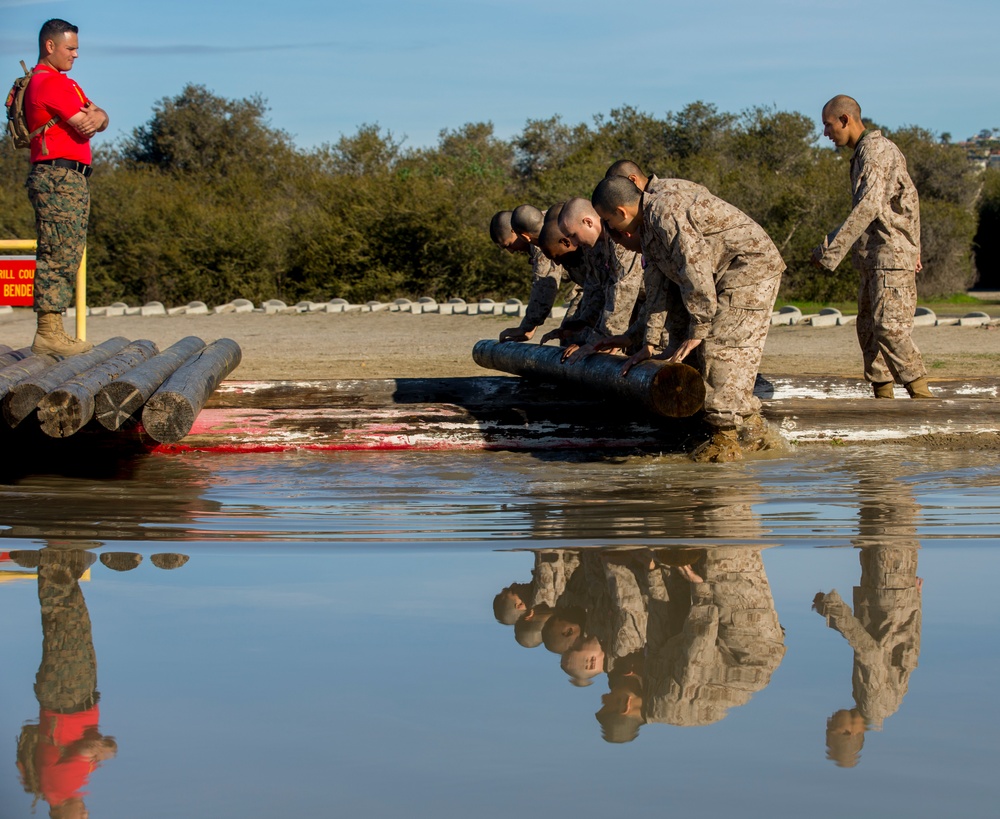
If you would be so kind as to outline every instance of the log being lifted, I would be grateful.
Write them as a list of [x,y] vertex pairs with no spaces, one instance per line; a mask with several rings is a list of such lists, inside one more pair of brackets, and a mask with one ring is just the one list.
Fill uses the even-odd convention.
[[144,405],[159,387],[189,359],[205,348],[205,342],[197,337],[189,336],[177,342],[159,354],[102,387],[95,396],[95,415],[98,422],[108,430],[115,431]]
[[161,443],[173,443],[182,439],[191,429],[198,414],[222,379],[236,368],[242,359],[239,345],[233,340],[223,338],[210,344],[179,368],[152,396],[143,408],[142,423],[147,433],[155,440]]
[[22,348],[17,350],[13,350],[0,344],[0,370],[9,365],[28,358],[34,355],[29,347]]
[[65,382],[92,367],[102,363],[128,345],[130,341],[123,337],[114,337],[96,346],[89,352],[67,358],[36,375],[20,382],[11,388],[3,400],[3,415],[9,426],[15,427],[35,409],[44,396],[60,386]]
[[577,385],[600,392],[609,397],[639,403],[649,410],[663,416],[679,418],[692,416],[702,407],[705,396],[705,384],[699,373],[688,365],[646,361],[632,368],[624,378],[620,373],[625,357],[597,352],[573,364],[562,363],[563,348],[526,343],[502,342],[486,339],[475,343],[472,359],[480,366],[522,376],[535,376]]
[[94,414],[96,393],[115,379],[156,355],[159,350],[151,340],[138,340],[129,344],[121,351],[104,362],[81,373],[47,394],[38,404],[38,419],[43,432],[53,438],[65,438],[75,433],[91,420]]

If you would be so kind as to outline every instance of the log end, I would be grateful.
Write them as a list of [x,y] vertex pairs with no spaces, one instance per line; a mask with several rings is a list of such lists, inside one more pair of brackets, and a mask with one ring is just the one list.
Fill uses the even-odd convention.
[[705,383],[698,371],[684,363],[667,363],[662,365],[653,380],[652,387],[652,401],[657,412],[668,417],[690,417],[703,408],[706,392]]

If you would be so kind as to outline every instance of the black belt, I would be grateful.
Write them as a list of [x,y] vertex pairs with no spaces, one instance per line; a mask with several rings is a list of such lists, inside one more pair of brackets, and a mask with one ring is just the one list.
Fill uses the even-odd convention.
[[82,174],[86,177],[90,176],[92,172],[92,166],[88,164],[73,160],[58,158],[60,159],[41,160],[34,163],[36,165],[48,165],[73,170]]

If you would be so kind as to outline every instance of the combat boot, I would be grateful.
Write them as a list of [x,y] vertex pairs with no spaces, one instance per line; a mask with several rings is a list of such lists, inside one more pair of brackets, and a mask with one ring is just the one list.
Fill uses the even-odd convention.
[[872,386],[875,399],[894,399],[894,382],[890,381],[888,382],[872,382]]
[[31,349],[35,355],[45,354],[56,355],[66,357],[89,352],[94,347],[91,343],[69,337],[64,330],[61,313],[49,312],[39,312],[37,318],[37,331]]
[[743,460],[743,450],[740,444],[738,431],[734,429],[717,429],[709,440],[704,442],[691,452],[690,457],[693,461],[703,463],[720,463]]
[[765,419],[758,412],[745,417],[742,425],[737,429],[737,439],[742,449],[747,452],[756,452],[774,449],[778,446],[781,439],[779,435],[773,431]]
[[930,391],[926,377],[920,377],[904,385],[911,398],[918,399],[931,399],[937,397]]

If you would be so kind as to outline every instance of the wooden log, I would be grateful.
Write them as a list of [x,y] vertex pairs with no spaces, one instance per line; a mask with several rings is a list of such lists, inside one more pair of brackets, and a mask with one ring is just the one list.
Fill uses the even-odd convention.
[[95,417],[102,426],[111,431],[116,430],[144,405],[158,388],[189,359],[206,347],[203,340],[192,335],[177,342],[162,352],[101,388],[95,398]]
[[31,377],[35,376],[53,367],[62,359],[58,357],[47,355],[31,355],[22,361],[10,364],[0,370],[0,402],[4,399],[12,387]]
[[38,418],[42,431],[51,437],[64,438],[75,433],[94,417],[95,397],[97,392],[120,376],[152,358],[159,352],[155,344],[148,340],[138,340],[129,344],[120,352],[103,362],[70,379],[46,395],[38,404]]
[[221,380],[239,365],[241,358],[240,346],[232,339],[219,339],[206,347],[183,365],[154,393],[143,409],[142,422],[147,433],[155,440],[162,443],[170,443],[178,441],[190,431],[198,414]]
[[66,358],[36,375],[22,381],[11,387],[3,400],[2,407],[3,416],[9,426],[15,427],[34,410],[43,397],[66,381],[94,366],[101,363],[123,349],[129,342],[127,338],[115,337],[96,346],[87,353]]
[[0,370],[12,364],[30,357],[34,355],[30,347],[26,347],[16,350],[12,350],[9,348],[4,348],[4,350],[0,355]]
[[651,411],[667,417],[689,417],[701,409],[705,396],[705,384],[699,373],[687,365],[647,360],[632,368],[624,378],[620,373],[625,357],[601,353],[592,354],[573,364],[562,363],[563,349],[535,344],[503,342],[486,339],[476,343],[473,350],[473,360],[481,366],[523,376],[542,376],[565,383],[576,383],[625,402],[638,402]]

